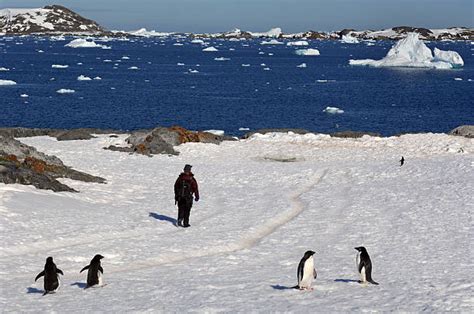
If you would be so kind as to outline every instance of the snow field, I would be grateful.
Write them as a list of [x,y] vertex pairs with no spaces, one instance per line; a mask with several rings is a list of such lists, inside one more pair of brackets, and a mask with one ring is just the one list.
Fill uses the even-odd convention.
[[[125,137],[111,138],[104,136],[88,141],[59,142],[49,137],[26,138],[22,141],[50,154],[54,154],[74,168],[107,178],[108,184],[94,184],[62,180],[82,193],[55,193],[18,185],[0,185],[0,213],[3,241],[0,257],[2,289],[0,304],[3,312],[64,311],[76,312],[93,311],[197,311],[202,312],[225,311],[307,311],[308,307],[331,312],[365,311],[468,311],[472,306],[472,264],[471,251],[472,225],[473,139],[436,134],[410,135],[387,138],[338,139],[323,135],[277,134],[273,133],[235,142],[225,142],[220,145],[193,143],[179,146],[180,155],[175,157],[162,156],[146,157],[102,150],[110,144],[122,144]],[[177,215],[173,197],[173,183],[185,163],[191,163],[200,186],[201,200],[192,208],[190,229],[178,229],[172,225]],[[319,273],[312,292],[303,292],[288,288],[296,284],[296,266],[307,249],[315,250],[315,266]],[[54,295],[41,297],[42,280],[34,283],[34,276],[41,271],[47,256],[53,256],[56,263],[65,273],[61,289]],[[364,287],[352,281],[358,279],[355,269],[355,246],[365,245],[374,263],[373,277],[381,285]],[[106,286],[99,289],[80,290],[86,276],[78,272],[98,252],[106,257],[102,261]],[[401,168],[397,162],[402,154],[407,163]]]

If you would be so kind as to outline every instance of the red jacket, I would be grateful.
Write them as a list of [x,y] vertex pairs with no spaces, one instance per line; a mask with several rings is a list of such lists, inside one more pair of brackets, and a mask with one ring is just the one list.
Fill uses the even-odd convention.
[[199,194],[198,185],[196,180],[191,172],[190,173],[186,173],[182,172],[179,176],[174,185],[174,188],[175,196],[179,193],[180,183],[183,179],[189,182],[191,186],[192,193],[193,193],[196,199],[199,199]]

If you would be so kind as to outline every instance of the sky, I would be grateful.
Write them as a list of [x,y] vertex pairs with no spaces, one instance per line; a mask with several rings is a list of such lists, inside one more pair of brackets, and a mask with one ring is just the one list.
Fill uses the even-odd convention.
[[381,29],[396,26],[411,26],[431,28],[442,28],[454,26],[474,27],[474,0],[48,0],[0,0],[0,8],[20,8],[41,7],[52,4],[61,4],[86,17],[94,20],[106,28],[116,30],[132,30],[144,27],[161,31],[196,32],[218,32],[239,28],[252,31],[264,31],[274,27],[281,27],[286,33],[312,30],[323,31],[340,30],[345,28],[362,29]]

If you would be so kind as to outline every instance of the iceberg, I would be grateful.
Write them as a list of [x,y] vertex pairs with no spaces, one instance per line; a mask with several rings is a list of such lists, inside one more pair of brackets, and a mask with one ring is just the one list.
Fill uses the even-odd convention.
[[74,39],[69,43],[65,45],[65,47],[76,48],[95,48],[110,49],[110,47],[104,45],[98,44],[93,41],[88,41],[85,39]]
[[193,44],[204,44],[205,42],[203,40],[199,39],[195,39],[190,42]]
[[229,58],[221,57],[217,57],[213,59],[216,61],[228,61],[231,59]]
[[56,91],[57,93],[62,94],[70,94],[75,93],[75,90],[71,89],[60,89]]
[[457,52],[451,51],[443,51],[435,48],[435,57],[423,41],[419,39],[419,34],[415,33],[409,33],[407,37],[397,42],[389,51],[385,57],[380,60],[367,59],[357,60],[352,59],[348,61],[350,65],[354,65],[380,67],[410,67],[423,68],[446,69],[451,69],[457,67],[463,66],[464,63],[461,57]]
[[341,41],[341,43],[351,44],[355,44],[359,43],[359,40],[356,38],[349,35],[343,35]]
[[81,75],[77,77],[77,80],[80,81],[91,81],[92,79],[90,77],[82,75]]
[[299,49],[295,51],[295,54],[303,56],[316,56],[320,55],[320,54],[319,50],[311,48],[307,49]]
[[69,67],[68,65],[64,65],[54,64],[50,67],[53,68],[60,69],[64,69]]
[[264,45],[279,45],[283,44],[283,43],[275,39],[271,39],[273,40],[265,41],[263,41],[259,44]]
[[341,109],[336,107],[328,107],[330,106],[327,107],[322,111],[329,114],[340,114],[344,113],[344,110]]
[[9,71],[9,68],[1,67],[0,66],[0,71]]
[[252,37],[269,37],[278,38],[282,33],[282,29],[277,27],[278,28],[273,28],[266,32],[248,32],[250,33]]
[[211,47],[204,48],[202,51],[205,52],[216,52],[219,50],[217,49],[216,48],[211,46]]
[[307,46],[310,44],[306,41],[295,41],[293,42],[289,42],[285,45],[290,46]]
[[149,31],[145,28],[141,28],[141,29],[134,31],[127,32],[130,34],[135,36],[146,37],[166,37],[171,35],[174,33],[161,32],[157,32],[154,30]]
[[15,81],[9,80],[4,80],[0,79],[0,86],[16,85],[17,83]]
[[307,66],[307,64],[306,63],[302,63],[302,64],[296,66],[299,68],[306,68]]

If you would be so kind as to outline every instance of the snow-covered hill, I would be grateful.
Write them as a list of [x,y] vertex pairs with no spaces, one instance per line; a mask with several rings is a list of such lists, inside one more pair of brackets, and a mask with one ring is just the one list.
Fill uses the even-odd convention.
[[87,34],[100,34],[105,31],[102,27],[92,20],[87,19],[72,11],[60,5],[51,5],[43,8],[27,9],[4,9],[0,10],[0,32],[7,34],[16,34],[21,35],[25,34],[64,33]]
[[[95,184],[66,180],[81,193],[56,193],[18,185],[0,185],[0,221],[2,240],[0,251],[0,312],[7,312],[236,312],[422,312],[471,312],[474,305],[472,299],[473,281],[472,236],[474,139],[439,134],[421,134],[387,138],[344,139],[312,134],[302,135],[269,133],[234,142],[224,142],[220,145],[189,143],[177,147],[182,154],[173,157],[132,155],[101,149],[112,144],[124,145],[125,135],[114,138],[103,135],[89,141],[61,141],[48,137],[24,138],[23,142],[49,154],[54,154],[76,169],[106,178],[107,184]],[[200,186],[201,200],[192,208],[190,229],[177,229],[173,224],[177,215],[173,195],[173,183],[185,163],[191,163]],[[316,250],[315,261],[318,277],[311,293],[288,288],[296,284],[296,267],[305,250]],[[42,296],[42,278],[36,284],[33,279],[41,271],[47,256],[53,256],[57,266],[64,271],[61,289],[54,295]],[[357,283],[354,247],[362,245],[367,248],[373,263],[373,278],[381,285],[364,287]],[[98,253],[103,255],[105,287],[84,290],[86,274],[78,272]],[[404,155],[406,163],[401,168],[398,161]]]

